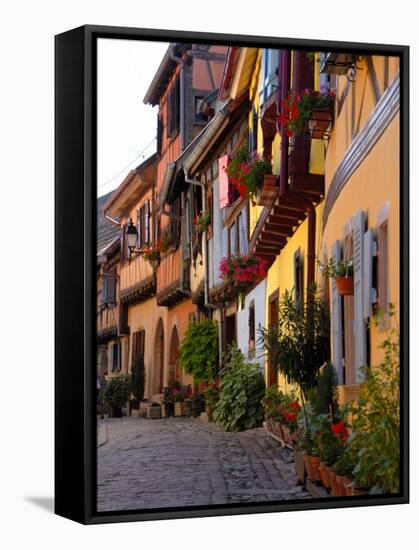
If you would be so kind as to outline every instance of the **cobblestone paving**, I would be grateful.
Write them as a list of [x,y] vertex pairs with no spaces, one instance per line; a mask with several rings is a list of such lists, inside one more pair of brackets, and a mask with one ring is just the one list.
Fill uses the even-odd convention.
[[225,433],[213,424],[204,424],[197,419],[181,418],[171,418],[156,420],[141,418],[125,418],[119,419],[99,420],[98,428],[98,511],[109,511],[249,502],[264,502],[311,497],[298,483],[294,471],[291,451],[284,449],[261,428],[235,433]]

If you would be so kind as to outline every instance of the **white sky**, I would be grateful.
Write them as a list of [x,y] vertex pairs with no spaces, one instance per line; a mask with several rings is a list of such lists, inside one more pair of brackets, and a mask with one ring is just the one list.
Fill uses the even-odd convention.
[[156,151],[156,141],[151,142],[156,135],[156,109],[143,104],[143,99],[168,46],[168,43],[131,40],[98,39],[98,96],[97,100],[98,122],[97,195],[101,196],[116,188],[123,180],[128,172]]

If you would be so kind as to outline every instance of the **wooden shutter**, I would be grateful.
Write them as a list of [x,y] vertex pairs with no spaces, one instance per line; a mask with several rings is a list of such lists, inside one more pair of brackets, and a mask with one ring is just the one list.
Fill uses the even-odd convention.
[[174,87],[174,96],[173,101],[174,115],[173,113],[174,130],[178,130],[179,129],[180,119],[180,81],[179,76],[176,80]]
[[148,245],[150,241],[150,213],[149,200],[145,200],[144,211],[144,243]]
[[364,321],[363,310],[363,258],[365,219],[365,215],[363,211],[358,211],[352,218],[352,228],[354,251],[354,256],[353,260],[354,264],[354,324],[355,350],[355,379],[356,383],[362,383],[365,377],[360,368],[366,364],[366,326]]
[[138,232],[137,239],[137,248],[141,248],[142,247],[144,243],[143,238],[143,224],[141,208],[137,208],[137,234]]
[[160,154],[161,154],[162,146],[162,131],[163,129],[161,116],[159,113],[157,116],[157,153]]
[[123,264],[123,263],[126,258],[126,249],[125,251],[126,237],[125,232],[126,226],[122,224],[120,232],[120,263]]
[[[335,279],[331,278],[331,323],[332,343],[333,363],[337,373],[339,385],[344,383],[343,368],[343,354],[342,343],[343,339],[342,328],[342,298],[338,293]],[[333,245],[331,250],[332,256],[336,263],[341,259],[341,243],[338,239]]]
[[106,298],[107,294],[106,285],[107,278],[105,273],[102,273],[101,281],[102,283],[102,291],[101,300],[102,304],[106,304]]
[[105,294],[105,303],[112,304],[116,303],[116,277],[115,272],[112,271],[105,274],[106,286],[105,284],[106,289]]
[[373,258],[376,253],[376,243],[373,234],[373,230],[369,229],[364,235],[364,250],[363,273],[363,288],[364,292],[363,299],[363,317],[366,321],[372,314],[372,304],[376,302],[377,296],[376,290],[373,286]]

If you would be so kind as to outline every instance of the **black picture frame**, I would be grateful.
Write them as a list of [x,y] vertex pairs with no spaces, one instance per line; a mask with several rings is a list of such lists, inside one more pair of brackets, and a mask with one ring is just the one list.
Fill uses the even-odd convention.
[[[55,43],[55,152],[56,156],[55,179],[55,492],[55,513],[84,524],[88,524],[287,511],[408,503],[409,497],[409,206],[409,50],[407,46],[251,36],[86,25],[56,36]],[[397,495],[370,496],[326,499],[312,499],[301,502],[286,501],[275,504],[252,504],[214,505],[205,507],[98,513],[96,507],[96,416],[95,408],[96,372],[88,366],[95,364],[95,327],[96,179],[96,52],[98,38],[157,41],[191,41],[204,43],[310,49],[393,55],[400,57],[401,115],[400,152],[400,270],[401,398],[401,492]]]

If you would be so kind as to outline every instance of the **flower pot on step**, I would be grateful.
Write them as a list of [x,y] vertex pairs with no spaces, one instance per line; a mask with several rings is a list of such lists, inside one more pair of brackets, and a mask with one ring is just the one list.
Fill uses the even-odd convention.
[[332,496],[339,496],[338,493],[338,489],[336,481],[336,472],[332,469],[330,469],[329,474],[329,479],[331,488],[331,492]]
[[186,415],[186,411],[185,402],[175,402],[174,407],[174,416],[177,417],[185,416]]
[[312,479],[315,481],[320,481],[320,473],[319,469],[320,463],[320,457],[318,456],[310,455],[310,462],[312,469]]
[[337,475],[336,474],[336,478],[337,494],[338,492],[337,496],[346,496],[346,491],[344,483],[345,476]]
[[303,485],[305,483],[306,473],[305,463],[304,459],[305,453],[295,448],[294,449],[294,466],[295,472],[299,482]]
[[325,488],[327,488],[329,487],[329,483],[328,474],[327,468],[324,462],[320,462],[319,466],[320,478],[322,483]]
[[307,473],[308,478],[313,479],[312,466],[310,460],[310,456],[306,454],[304,454],[304,458],[303,456],[306,471]]
[[352,489],[352,485],[354,481],[353,478],[352,478],[348,476],[344,476],[344,480],[343,482],[345,489],[345,496],[351,496]]

